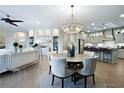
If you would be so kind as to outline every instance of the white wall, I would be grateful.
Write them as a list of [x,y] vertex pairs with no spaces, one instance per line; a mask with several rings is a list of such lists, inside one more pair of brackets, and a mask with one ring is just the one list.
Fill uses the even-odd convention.
[[64,34],[62,30],[60,30],[59,33],[58,46],[58,53],[62,53],[63,51],[63,44],[64,40],[63,42],[64,38]]
[[13,43],[13,30],[12,32],[11,30],[7,32],[6,47],[6,49],[10,49],[14,50]]
[[6,32],[2,29],[0,27],[0,42],[4,43],[1,45],[5,44],[6,46]]

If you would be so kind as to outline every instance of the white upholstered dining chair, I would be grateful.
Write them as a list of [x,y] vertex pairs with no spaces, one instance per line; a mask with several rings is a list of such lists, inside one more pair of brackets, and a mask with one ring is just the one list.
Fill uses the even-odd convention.
[[49,68],[49,75],[51,72],[51,55],[48,54],[48,58]]
[[92,76],[94,85],[95,83],[95,72],[97,61],[96,62],[97,56],[93,57],[87,57],[83,59],[83,63],[84,67],[76,72],[83,77],[84,77],[84,81],[85,79],[84,83],[85,89],[87,85],[87,77]]
[[49,75],[51,72],[51,59],[52,55],[56,54],[55,50],[54,52],[49,52],[47,56],[49,65]]
[[54,78],[56,77],[61,79],[62,81],[62,89],[64,86],[64,79],[65,79],[74,75],[75,72],[66,68],[66,61],[65,57],[53,57],[52,55],[51,60],[51,66],[52,66],[51,70],[53,75],[52,78],[52,86],[54,82]]
[[[56,55],[58,53],[56,51],[52,51],[51,53],[50,50],[47,56],[49,65],[49,75],[51,72],[51,59],[52,55]],[[64,50],[62,54],[62,55],[66,56],[67,54],[67,50]]]

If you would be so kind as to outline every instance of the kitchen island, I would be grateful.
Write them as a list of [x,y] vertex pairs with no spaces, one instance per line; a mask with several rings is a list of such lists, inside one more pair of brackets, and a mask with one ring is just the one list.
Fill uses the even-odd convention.
[[94,51],[99,58],[100,61],[110,63],[117,63],[118,53],[118,49],[117,48],[113,48],[107,47],[106,48],[102,47],[84,47],[84,49],[83,47],[84,51]]
[[10,65],[9,69],[14,69],[25,65],[29,64],[33,62],[37,62],[38,58],[38,54],[36,50],[32,50],[30,51],[26,51],[21,53],[13,54],[11,55],[11,59],[9,63],[10,63],[9,67]]
[[17,53],[12,52],[8,53],[4,53],[4,55],[0,55],[1,56],[0,59],[0,71],[1,69],[0,73],[2,73],[9,70],[9,71],[13,71],[15,69],[22,69],[20,68],[25,66],[25,67],[29,66],[27,65],[33,63],[37,63],[39,58],[37,57],[39,56],[37,50],[27,50],[25,51],[24,51]]

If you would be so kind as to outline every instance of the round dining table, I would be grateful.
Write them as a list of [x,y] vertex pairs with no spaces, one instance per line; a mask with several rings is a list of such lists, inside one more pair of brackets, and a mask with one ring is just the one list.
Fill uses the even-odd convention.
[[82,54],[75,54],[75,56],[73,57],[68,57],[66,56],[67,67],[68,66],[70,68],[74,68],[75,69],[84,67],[83,66],[83,59],[84,55]]
[[58,54],[54,52],[49,52],[49,55],[57,58],[64,58],[62,57],[66,58],[66,61],[72,63],[76,63],[84,61],[83,60],[84,55],[82,54],[75,54],[75,56],[73,57],[69,57],[65,54],[60,53],[62,54]]
[[84,55],[82,54],[75,54],[75,56],[73,57],[68,57],[67,54],[63,53],[65,54],[59,54],[51,52],[48,54],[51,55],[53,57],[55,57],[59,59],[60,58],[65,58],[67,63],[68,67],[73,68],[82,68],[83,66],[83,61]]
[[83,56],[84,58],[83,54],[75,54],[75,56],[73,57],[67,57],[66,55],[66,61],[68,62],[70,62],[73,63],[71,62],[76,63],[84,61],[83,60]]

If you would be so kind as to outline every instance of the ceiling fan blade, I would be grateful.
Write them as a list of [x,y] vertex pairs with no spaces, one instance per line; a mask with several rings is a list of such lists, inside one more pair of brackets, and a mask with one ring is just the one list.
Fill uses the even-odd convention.
[[0,20],[6,21],[5,20],[7,19],[5,18],[0,17],[2,18]]
[[11,22],[12,21],[8,18],[1,18],[0,20],[7,22]]
[[15,26],[19,26],[16,24],[11,22],[7,22],[10,24],[14,25]]
[[23,22],[25,21],[19,20],[11,20],[11,22]]

